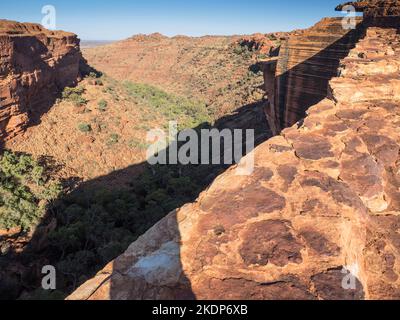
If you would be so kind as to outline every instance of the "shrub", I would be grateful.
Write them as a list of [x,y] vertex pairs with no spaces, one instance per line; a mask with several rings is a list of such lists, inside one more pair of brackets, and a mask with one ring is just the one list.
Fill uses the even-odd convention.
[[233,49],[233,53],[246,59],[250,59],[252,57],[253,53],[253,48],[245,41],[240,41],[240,42],[236,44],[236,45]]
[[110,146],[118,143],[120,139],[120,136],[118,134],[114,133],[110,135],[107,144],[108,145]]
[[90,124],[82,123],[78,125],[78,129],[82,132],[86,132],[85,133],[93,131],[92,130],[92,129]]
[[99,101],[98,104],[98,109],[103,112],[107,110],[107,108],[108,104],[106,100],[103,99]]
[[243,54],[246,50],[246,48],[240,45],[236,45],[238,46],[234,47],[233,52],[238,55],[239,55]]
[[270,58],[269,57],[269,55],[267,54],[259,54],[257,57],[257,59],[261,60],[266,59]]
[[106,93],[112,96],[112,99],[115,101],[119,101],[119,96],[117,91],[116,90],[116,86],[117,84],[115,82],[108,79],[107,78],[107,82],[111,82],[112,83],[108,85],[102,90],[104,94],[105,93]]
[[74,88],[69,87],[65,88],[62,94],[62,98],[73,103],[75,106],[80,107],[86,105],[89,101],[83,97],[82,96],[85,91],[86,90],[82,87],[76,87]]
[[128,143],[128,146],[131,148],[136,148],[141,150],[145,150],[150,146],[147,143],[139,141],[135,139],[131,139]]

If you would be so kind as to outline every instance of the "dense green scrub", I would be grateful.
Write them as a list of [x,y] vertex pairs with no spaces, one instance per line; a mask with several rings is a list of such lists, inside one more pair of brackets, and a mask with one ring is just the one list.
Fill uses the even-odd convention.
[[52,201],[58,197],[62,189],[60,184],[55,180],[51,180],[46,167],[35,160],[31,156],[24,154],[19,154],[6,151],[0,157],[0,229],[9,229],[19,227],[23,230],[27,231],[33,226],[37,224],[44,215],[47,207]]
[[130,96],[134,98],[139,103],[145,103],[155,112],[159,113],[170,121],[178,121],[180,129],[193,128],[201,124],[210,122],[211,118],[209,112],[205,103],[203,102],[191,100],[183,97],[168,93],[156,87],[150,85],[134,83],[129,81],[125,81],[124,86]]

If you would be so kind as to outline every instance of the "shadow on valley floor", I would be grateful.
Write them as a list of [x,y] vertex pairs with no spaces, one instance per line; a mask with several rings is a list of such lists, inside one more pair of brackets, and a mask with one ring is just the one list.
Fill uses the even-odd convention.
[[[113,172],[106,176],[82,183],[69,193],[55,201],[49,209],[48,213],[23,250],[10,250],[6,256],[0,256],[0,299],[56,299],[63,298],[84,282],[92,277],[108,263],[124,252],[135,240],[169,213],[187,203],[193,202],[204,189],[221,173],[230,165],[161,165],[151,166],[146,162]],[[213,128],[224,129],[255,129],[255,146],[270,138],[271,133],[266,123],[263,106],[264,102],[260,102],[242,107],[233,114],[219,119]],[[42,268],[46,265],[55,265],[57,272],[57,290],[51,292],[41,291]],[[180,297],[193,298],[187,288],[180,293]],[[210,128],[208,124],[203,124],[194,130]],[[75,180],[65,182],[71,186],[76,184]],[[16,235],[16,241],[24,235]],[[174,223],[170,218],[170,227]],[[182,281],[188,285],[188,281]]]

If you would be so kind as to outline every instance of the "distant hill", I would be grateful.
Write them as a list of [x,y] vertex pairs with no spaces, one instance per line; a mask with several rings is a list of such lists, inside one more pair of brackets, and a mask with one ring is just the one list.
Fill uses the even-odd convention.
[[81,40],[81,47],[82,49],[86,48],[90,48],[107,45],[112,43],[116,41],[102,40]]
[[112,77],[118,80],[130,80],[134,82],[155,85],[171,93],[182,95],[192,99],[204,101],[211,109],[217,119],[241,106],[258,101],[263,95],[263,91],[257,88],[263,84],[262,73],[256,68],[257,58],[270,52],[276,46],[280,44],[280,35],[234,36],[212,36],[196,37],[178,36],[170,38],[157,33],[149,35],[136,35],[128,39],[103,46],[83,47],[83,53],[90,65]]

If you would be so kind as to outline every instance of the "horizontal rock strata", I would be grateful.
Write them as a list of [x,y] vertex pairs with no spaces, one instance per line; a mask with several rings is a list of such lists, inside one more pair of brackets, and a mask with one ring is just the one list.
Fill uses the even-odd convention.
[[266,88],[269,100],[267,108],[267,116],[270,126],[278,133],[283,129],[291,126],[304,117],[308,108],[327,97],[329,80],[337,75],[340,60],[347,56],[350,50],[364,33],[361,24],[354,30],[343,29],[341,18],[325,18],[310,29],[304,30],[291,35],[288,40],[283,43],[280,49],[279,59],[275,61],[275,68],[271,68],[276,77],[269,76],[269,79],[275,79],[273,85],[266,83]]

